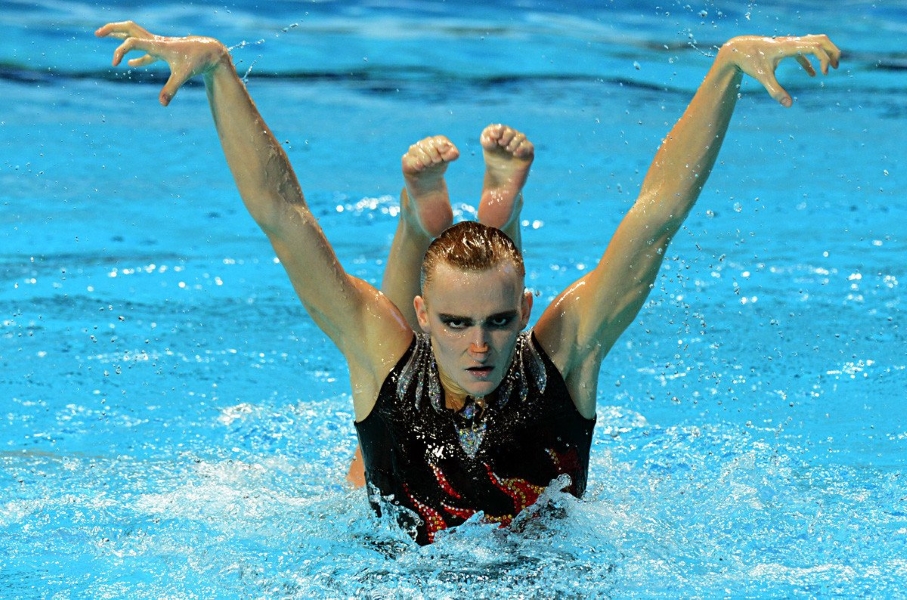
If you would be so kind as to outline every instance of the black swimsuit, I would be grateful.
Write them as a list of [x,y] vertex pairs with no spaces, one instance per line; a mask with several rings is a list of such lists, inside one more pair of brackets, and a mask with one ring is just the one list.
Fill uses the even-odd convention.
[[[533,504],[552,480],[565,473],[572,480],[567,490],[579,498],[585,490],[591,441],[595,419],[585,419],[576,409],[562,376],[529,331],[520,335],[507,375],[484,408],[470,403],[458,412],[446,409],[428,336],[420,333],[383,383],[371,414],[356,424],[368,482],[382,497],[417,514],[419,521],[399,510],[401,523],[414,531],[417,543],[431,543],[437,531],[460,524],[481,510],[486,521],[507,525],[522,509]],[[372,497],[372,506],[380,512],[379,503]]]

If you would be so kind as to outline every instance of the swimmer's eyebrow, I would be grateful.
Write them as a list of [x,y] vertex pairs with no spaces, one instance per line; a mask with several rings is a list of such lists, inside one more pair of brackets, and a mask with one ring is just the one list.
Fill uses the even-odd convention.
[[[438,314],[439,319],[446,322],[449,321],[456,321],[468,326],[472,326],[475,322],[473,318],[453,314],[443,313]],[[483,320],[486,322],[500,320],[511,320],[517,317],[517,310],[508,310],[490,315]]]
[[447,322],[452,321],[460,322],[467,325],[472,325],[474,322],[474,320],[468,317],[461,316],[453,314],[443,313],[439,313],[438,318],[443,321]]
[[486,321],[505,320],[511,320],[517,317],[518,312],[515,310],[510,310],[490,315],[486,318]]

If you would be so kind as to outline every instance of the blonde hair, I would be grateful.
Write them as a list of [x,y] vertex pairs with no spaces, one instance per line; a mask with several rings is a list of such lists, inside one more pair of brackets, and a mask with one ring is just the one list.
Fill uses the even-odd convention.
[[500,230],[474,221],[463,221],[447,229],[430,244],[423,259],[420,278],[422,293],[431,281],[436,267],[442,261],[456,268],[466,271],[484,271],[506,261],[512,262],[521,278],[525,276],[525,269],[522,255],[512,240]]

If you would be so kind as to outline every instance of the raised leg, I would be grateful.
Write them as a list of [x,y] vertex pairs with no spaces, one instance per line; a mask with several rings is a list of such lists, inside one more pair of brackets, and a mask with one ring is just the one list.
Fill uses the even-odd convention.
[[453,215],[444,176],[448,165],[459,157],[459,150],[445,136],[435,136],[424,139],[410,147],[401,159],[405,186],[401,194],[401,215],[388,258],[382,283],[382,292],[397,306],[414,329],[418,329],[413,302],[414,297],[420,293],[419,276],[424,253],[433,239],[452,224]]
[[524,134],[506,125],[494,124],[485,128],[480,137],[486,168],[482,193],[478,213],[478,219],[481,223],[501,229],[521,248],[520,225],[520,214],[523,202],[522,190],[526,182],[534,156],[534,147]]

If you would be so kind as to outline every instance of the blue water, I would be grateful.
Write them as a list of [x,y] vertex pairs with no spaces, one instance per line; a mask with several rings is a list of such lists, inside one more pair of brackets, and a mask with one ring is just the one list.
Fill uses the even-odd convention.
[[[907,341],[904,301],[907,218],[905,2],[849,2],[838,7],[811,0],[796,2],[509,2],[287,2],[214,4],[3,2],[0,9],[0,260],[0,598],[437,597],[897,597],[907,595]],[[523,215],[528,278],[541,306],[594,264],[636,192],[655,149],[702,79],[717,44],[734,35],[826,32],[845,52],[841,69],[811,81],[792,63],[779,70],[796,103],[787,111],[747,84],[718,164],[696,208],[673,244],[651,299],[602,366],[589,489],[581,502],[552,490],[519,532],[470,523],[425,549],[371,514],[363,492],[348,489],[343,478],[355,444],[349,384],[343,359],[305,315],[265,239],[241,206],[218,146],[202,86],[184,88],[167,110],[156,105],[164,71],[108,68],[115,43],[91,36],[101,23],[130,17],[156,32],[214,34],[228,44],[264,116],[288,150],[310,202],[350,273],[379,282],[395,221],[401,153],[425,134],[446,133],[462,150],[448,177],[459,215],[469,218],[482,182],[477,135],[487,122],[504,121],[527,132],[538,148]]]

